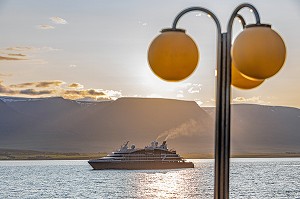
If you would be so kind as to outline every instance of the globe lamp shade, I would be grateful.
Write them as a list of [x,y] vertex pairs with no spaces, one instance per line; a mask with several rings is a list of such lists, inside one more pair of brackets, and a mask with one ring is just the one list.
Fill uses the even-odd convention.
[[258,86],[264,82],[264,80],[260,80],[246,77],[245,75],[241,74],[235,66],[236,65],[232,64],[232,79],[231,84],[235,87],[241,89],[250,89],[254,88]]
[[159,77],[164,80],[169,81],[179,81],[183,80],[192,74],[196,67],[198,63],[199,55],[198,49],[194,41],[186,34],[184,30],[180,29],[164,29],[160,35],[156,37],[150,45],[148,52],[148,61],[151,68],[154,73]]
[[232,49],[232,58],[234,62],[237,69],[242,73],[247,76],[251,78],[258,79],[266,79],[271,77],[279,71],[283,65],[285,61],[286,53],[286,48],[284,42],[278,33],[271,29],[271,25],[263,24],[256,25],[248,25],[237,37],[234,42]]

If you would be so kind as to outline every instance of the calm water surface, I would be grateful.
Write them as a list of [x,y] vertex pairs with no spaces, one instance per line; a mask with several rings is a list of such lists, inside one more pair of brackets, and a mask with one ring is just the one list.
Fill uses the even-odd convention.
[[[107,170],[92,170],[86,161],[66,161],[46,160],[44,161],[0,161],[0,198],[29,198],[102,198],[106,199],[113,198],[213,198],[213,160],[192,160],[197,168],[191,169],[139,171]],[[300,158],[291,158],[279,159],[275,158],[273,159],[232,159],[231,166],[231,188],[230,198],[278,198],[282,199],[286,198],[291,199],[300,198]]]

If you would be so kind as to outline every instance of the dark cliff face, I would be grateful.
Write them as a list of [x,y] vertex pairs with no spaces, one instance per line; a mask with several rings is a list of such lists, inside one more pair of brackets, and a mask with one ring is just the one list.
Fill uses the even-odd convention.
[[[141,147],[158,138],[162,141],[167,138],[169,147],[175,149],[181,153],[213,153],[214,135],[214,108],[200,108],[195,102],[164,99],[132,98],[121,98],[115,101],[97,102],[79,102],[57,98],[48,98],[31,100],[25,99],[7,99],[0,100],[0,148],[28,149],[66,152],[70,151],[83,152],[91,152],[96,151],[109,152],[115,149],[125,141],[130,140],[132,144]],[[300,110],[295,108],[252,105],[232,105],[232,148],[234,152],[250,153],[283,152],[300,151]]]

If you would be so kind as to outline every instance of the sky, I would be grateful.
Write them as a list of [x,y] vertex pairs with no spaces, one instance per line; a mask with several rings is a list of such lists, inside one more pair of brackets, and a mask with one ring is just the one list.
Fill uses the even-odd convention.
[[[178,27],[186,30],[196,43],[200,52],[200,60],[196,70],[191,76],[183,81],[174,83],[165,82],[154,75],[148,65],[147,56],[148,48],[151,42],[163,28],[170,27],[176,15],[183,9],[194,6],[204,7],[215,13],[222,25],[222,32],[226,32],[227,23],[234,8],[245,1],[235,0],[209,0],[205,1],[197,0],[125,0],[92,0],[88,1],[80,0],[48,0],[42,1],[34,0],[20,1],[14,0],[6,1],[0,0],[0,22],[1,26],[0,49],[0,96],[40,97],[61,96],[68,99],[90,98],[99,100],[114,99],[122,97],[154,97],[196,101],[200,106],[214,106],[215,102],[216,34],[215,24],[209,16],[200,12],[193,12],[186,15],[180,20]],[[268,0],[260,1],[247,1],[254,5],[260,14],[262,23],[272,24],[272,28],[282,36],[287,48],[287,56],[285,64],[278,74],[267,80],[259,87],[251,90],[240,90],[232,87],[232,103],[252,103],[283,106],[300,107],[300,55],[300,1],[294,0]],[[244,9],[240,12],[246,20],[247,24],[255,23],[254,16],[249,9]],[[242,31],[241,25],[236,21],[233,28],[234,37]]]

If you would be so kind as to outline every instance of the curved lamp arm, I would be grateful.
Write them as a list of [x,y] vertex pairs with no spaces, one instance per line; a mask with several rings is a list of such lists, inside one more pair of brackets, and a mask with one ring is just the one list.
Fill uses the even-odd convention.
[[239,11],[244,8],[248,8],[252,10],[254,14],[257,26],[258,25],[260,24],[260,16],[257,10],[253,5],[247,3],[243,3],[245,4],[242,4],[237,7],[236,8],[233,12],[229,20],[227,27],[227,31],[230,35],[231,34],[232,26],[233,22],[235,18],[236,17],[240,18],[242,16],[238,14]]
[[236,17],[237,18],[239,19],[242,25],[243,29],[245,28],[246,24],[246,22],[243,17],[239,14],[237,14]]
[[174,20],[172,28],[175,29],[176,29],[177,24],[180,18],[185,14],[192,11],[200,11],[206,13],[212,17],[216,24],[217,28],[218,34],[220,33],[221,35],[221,27],[220,23],[218,19],[215,15],[214,13],[207,9],[200,7],[191,7],[189,8],[188,8],[182,11],[178,14]]
[[[252,10],[254,14],[256,22],[256,25],[260,25],[260,16],[257,10],[253,5],[246,3],[244,3],[235,8],[235,9],[232,14],[228,22],[227,29],[228,38],[227,39],[227,45],[228,49],[231,48],[232,32],[232,28],[234,19],[237,17],[241,20],[244,29],[245,24],[244,26],[245,23],[246,25],[245,21],[242,16],[238,14],[239,11],[244,8],[248,8]],[[231,59],[230,52],[229,52],[227,60],[228,62],[227,61],[228,64],[230,60],[230,66],[231,64]]]

